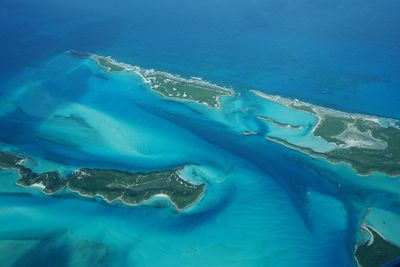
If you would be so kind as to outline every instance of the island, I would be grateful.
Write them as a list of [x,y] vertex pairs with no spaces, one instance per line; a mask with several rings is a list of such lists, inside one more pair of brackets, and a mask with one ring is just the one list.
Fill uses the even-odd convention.
[[269,117],[264,115],[256,115],[257,119],[267,121],[277,126],[283,127],[294,128],[302,128],[302,126],[300,125],[293,125],[281,122],[280,122]]
[[22,165],[26,157],[13,153],[0,151],[0,169],[14,169],[20,174],[16,184],[26,187],[39,187],[43,193],[50,195],[54,194],[63,189],[67,189],[80,195],[80,196],[93,198],[98,196],[109,203],[119,201],[127,205],[135,205],[154,196],[167,196],[178,211],[186,208],[197,202],[202,195],[204,190],[204,184],[193,184],[183,179],[180,172],[184,167],[157,171],[132,173],[124,171],[116,170],[83,168],[75,170],[69,175],[65,177],[61,177],[57,171],[40,173],[40,174],[34,172],[29,168]]
[[198,78],[193,78],[187,79],[165,72],[160,71],[143,69],[139,67],[116,61],[111,57],[107,57],[80,51],[70,50],[66,53],[79,58],[87,58],[95,61],[98,66],[110,72],[117,72],[124,71],[133,73],[140,76],[149,86],[151,90],[167,98],[183,101],[187,100],[206,105],[210,107],[216,108],[220,107],[220,98],[226,96],[230,96],[234,93],[231,89],[219,86],[202,80]]
[[[400,129],[398,120],[367,115],[347,113],[303,102],[296,99],[291,99],[278,96],[269,95],[259,91],[250,90],[257,96],[291,110],[313,116],[316,122],[305,125],[300,122],[289,122],[284,119],[280,121],[279,112],[268,116],[257,110],[256,116],[258,120],[283,130],[280,135],[267,135],[267,139],[287,146],[312,156],[325,158],[332,163],[349,163],[359,175],[368,175],[377,172],[390,176],[400,176]],[[128,72],[140,76],[150,89],[164,97],[181,101],[189,101],[207,105],[208,107],[217,108],[221,106],[220,98],[233,95],[233,90],[207,82],[197,78],[186,79],[166,72],[145,69],[117,61],[111,57],[107,57],[80,51],[70,50],[66,53],[75,57],[87,59],[95,61],[98,66],[109,72]],[[254,131],[246,130],[241,133],[246,136],[259,134]],[[316,142],[312,148],[304,145],[311,142]],[[290,116],[290,113],[281,116]],[[296,137],[289,140],[292,135]],[[285,139],[283,135],[290,138]]]
[[244,130],[243,129],[242,134],[246,136],[253,135],[258,135],[259,133],[258,131],[248,130]]
[[[291,109],[311,114],[317,118],[317,124],[309,126],[311,135],[316,138],[320,138],[333,145],[331,150],[323,152],[318,152],[310,148],[302,146],[279,137],[267,136],[268,139],[298,150],[311,156],[322,157],[333,163],[338,163],[343,162],[348,163],[361,175],[368,175],[374,172],[379,172],[389,176],[396,176],[400,175],[400,128],[397,120],[366,115],[347,113],[326,108],[296,100],[285,98],[278,96],[272,96],[258,91],[252,90],[256,95],[284,106]],[[282,127],[301,128],[299,125],[291,125],[259,115],[258,119],[265,120]]]
[[400,263],[400,248],[390,243],[373,228],[365,224],[361,224],[361,232],[367,232],[369,236],[369,240],[366,242],[360,244],[356,244],[355,249],[354,255],[357,263],[359,267],[379,267],[384,265],[387,266],[399,266],[394,263]]

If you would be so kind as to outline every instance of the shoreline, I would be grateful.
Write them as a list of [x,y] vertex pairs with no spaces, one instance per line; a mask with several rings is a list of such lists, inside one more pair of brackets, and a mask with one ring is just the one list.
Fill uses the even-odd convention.
[[[133,203],[127,202],[123,199],[123,195],[125,194],[125,190],[122,195],[112,200],[108,200],[104,195],[97,193],[93,195],[89,195],[81,193],[81,192],[71,188],[67,182],[65,186],[65,189],[78,195],[85,198],[95,199],[98,197],[105,201],[107,203],[111,205],[115,204],[119,202],[127,206],[137,206],[157,195],[162,195],[168,198],[170,203],[176,211],[182,211],[187,209],[199,203],[199,201],[205,193],[206,189],[204,185],[200,183],[198,184],[194,184],[190,182],[179,173],[184,168],[191,165],[185,165],[180,168],[176,168],[175,172],[178,178],[191,185],[189,187],[203,185],[203,189],[195,200],[182,208],[179,208],[177,204],[175,203],[169,195],[162,192],[154,195],[152,195],[145,199],[141,201]],[[74,171],[80,171],[80,169]]]
[[[250,92],[260,97],[296,110],[301,111],[307,112],[317,116],[318,115],[318,111],[322,113],[332,113],[341,117],[357,119],[365,119],[377,123],[383,127],[387,128],[388,126],[383,125],[378,119],[383,119],[388,121],[392,123],[390,127],[400,128],[400,127],[396,125],[397,119],[388,117],[382,117],[368,114],[354,113],[346,112],[342,111],[305,102],[301,101],[297,99],[293,99],[279,96],[280,95],[270,95],[265,93],[258,90],[252,89],[248,92]],[[313,113],[307,110],[303,110],[299,108],[294,107],[290,105],[291,103],[296,104],[300,104],[312,109],[314,108],[318,110]]]
[[[168,201],[175,211],[181,212],[185,210],[198,204],[202,198],[202,197],[205,193],[206,190],[204,188],[202,191],[199,195],[194,202],[182,208],[179,208],[171,199],[169,195],[162,193],[160,193],[153,195],[142,201],[134,203],[130,203],[123,200],[122,196],[116,198],[110,201],[106,197],[102,195],[97,193],[94,195],[87,195],[75,190],[71,188],[67,185],[65,188],[65,190],[78,195],[84,198],[88,199],[92,199],[96,200],[97,198],[101,198],[102,200],[103,201],[110,205],[114,205],[120,203],[124,206],[135,207],[143,205],[143,206],[147,204],[146,203],[142,203],[149,200],[154,197],[164,197],[169,200]],[[30,188],[30,186],[29,186],[25,186],[23,187]],[[54,194],[48,194],[44,193],[47,195],[51,195],[50,196]],[[152,205],[147,205],[150,206]]]
[[[364,250],[369,247],[374,246],[375,242],[375,238],[377,238],[380,244],[377,244],[378,248],[375,247],[372,253],[374,253],[373,257],[386,257],[385,261],[378,266],[387,264],[397,260],[395,259],[400,259],[399,251],[400,247],[394,244],[383,235],[374,227],[366,223],[365,221],[371,209],[372,208],[368,207],[366,212],[361,220],[358,230],[358,237],[355,243],[353,250],[353,258],[357,264],[357,266],[361,267],[362,266],[359,260],[359,258],[365,261],[365,252],[360,255],[358,252],[359,248]],[[366,243],[360,240],[363,230],[368,234],[369,238]],[[397,250],[397,253],[393,255],[393,249],[391,249],[391,253],[384,250],[385,246],[390,248],[394,248]],[[384,247],[382,247],[381,239],[384,243]],[[387,255],[392,255],[389,259]],[[374,264],[370,266],[375,266]]]
[[313,151],[314,153],[308,153],[308,152],[302,150],[304,149],[308,149],[310,148],[306,148],[300,147],[296,145],[291,144],[283,140],[280,140],[280,138],[270,137],[272,136],[267,136],[266,139],[272,142],[273,142],[277,143],[286,147],[297,151],[312,157],[315,158],[320,158],[325,160],[332,164],[336,165],[345,164],[351,167],[352,170],[359,176],[366,177],[370,176],[374,174],[382,175],[391,178],[395,178],[393,179],[400,177],[400,175],[393,175],[385,174],[379,171],[375,170],[372,171],[366,174],[359,173],[356,169],[354,169],[350,163],[346,162],[335,162],[330,160],[324,155],[318,156],[320,155],[313,154],[316,153],[320,154],[324,154],[322,153]]
[[[105,69],[106,71],[111,73],[116,72],[122,71],[135,74],[139,76],[144,82],[144,83],[148,85],[150,90],[157,93],[163,97],[168,99],[168,98],[180,101],[190,101],[194,102],[198,104],[203,104],[209,107],[219,109],[221,106],[221,102],[220,98],[226,96],[234,96],[234,89],[218,85],[205,80],[199,77],[193,78],[184,78],[178,75],[167,72],[150,69],[144,69],[138,66],[125,63],[116,60],[110,56],[102,56],[95,54],[73,50],[68,50],[64,53],[68,53],[71,55],[79,57],[88,58],[95,61],[98,66]],[[192,98],[182,98],[175,96],[168,96],[157,90],[156,90],[147,76],[152,75],[159,75],[167,79],[190,84],[201,87],[203,87],[198,90],[206,90],[214,92],[218,95],[215,98],[215,104],[211,104],[206,102],[201,102],[197,100],[193,100]],[[100,60],[104,60],[108,63],[121,69],[114,70],[109,66],[103,64]]]
[[[185,164],[179,168],[155,171],[147,173],[136,172],[131,172],[103,169],[88,169],[88,171],[100,172],[99,177],[102,179],[101,172],[117,172],[117,176],[125,172],[126,178],[133,179],[136,177],[151,175],[165,175],[156,179],[162,179],[166,184],[162,186],[157,186],[152,189],[160,192],[152,195],[152,191],[148,189],[140,191],[141,195],[131,197],[132,202],[125,201],[123,198],[125,193],[132,186],[138,186],[152,182],[156,178],[152,178],[146,182],[138,183],[137,178],[130,183],[119,192],[120,195],[113,199],[107,193],[103,194],[102,189],[107,188],[112,180],[110,180],[113,176],[106,178],[109,182],[99,189],[94,190],[82,188],[75,184],[76,189],[72,188],[70,182],[76,183],[77,180],[72,180],[68,179],[82,179],[81,175],[85,176],[89,175],[84,172],[84,168],[74,170],[72,173],[64,177],[60,177],[59,173],[56,171],[40,173],[35,173],[30,169],[20,165],[26,158],[8,151],[8,155],[14,157],[13,161],[4,161],[4,166],[0,166],[0,171],[5,170],[9,170],[17,174],[15,185],[32,190],[37,190],[47,196],[51,196],[63,191],[71,192],[85,198],[95,199],[98,197],[107,203],[112,204],[119,201],[128,206],[134,206],[139,205],[155,196],[166,196],[175,210],[181,211],[198,204],[207,191],[204,183],[194,183],[185,178],[180,171],[189,165]],[[194,192],[193,195],[188,195],[194,200],[182,196],[182,188],[175,191],[176,183],[185,188],[183,192],[184,196],[188,192]],[[82,193],[82,190],[87,190],[88,194]],[[165,193],[165,191],[169,192],[172,194]]]

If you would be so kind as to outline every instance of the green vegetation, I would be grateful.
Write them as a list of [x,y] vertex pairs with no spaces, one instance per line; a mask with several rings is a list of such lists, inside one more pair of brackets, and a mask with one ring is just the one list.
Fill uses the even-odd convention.
[[18,171],[20,177],[17,182],[18,185],[29,187],[30,186],[41,186],[45,194],[53,194],[64,188],[67,188],[85,197],[92,197],[99,196],[109,202],[120,200],[127,204],[137,204],[151,197],[159,194],[163,194],[169,197],[172,203],[179,209],[183,209],[194,203],[200,196],[204,189],[204,184],[196,185],[192,184],[184,180],[179,174],[180,169],[174,169],[144,173],[132,173],[123,171],[113,170],[92,169],[86,168],[76,170],[70,175],[66,177],[62,177],[56,172],[47,172],[38,174],[20,164],[23,157],[7,152],[0,152],[0,168],[5,169],[14,169]]
[[171,202],[175,204],[178,209],[182,209],[195,202],[203,191],[205,185],[194,185],[187,182],[180,177],[178,173],[179,169],[145,173],[132,173],[113,170],[87,169],[81,169],[74,172],[73,176],[67,180],[67,187],[72,190],[77,192],[85,196],[94,196],[98,195],[110,202],[119,199],[128,204],[136,204],[145,200],[155,195],[164,194],[170,198]]
[[[344,148],[337,148],[325,153],[317,152],[311,149],[303,147],[290,143],[283,139],[269,136],[268,139],[286,146],[295,149],[311,156],[324,158],[333,163],[349,163],[360,175],[368,175],[374,172],[380,172],[387,175],[395,176],[400,175],[400,145],[392,145],[392,143],[399,144],[400,140],[395,141],[394,138],[390,140],[388,147],[384,150],[369,149],[356,147]],[[399,133],[395,132],[396,138],[399,138]],[[383,128],[387,130],[392,128]]]
[[99,56],[92,55],[91,58],[93,58],[97,62],[99,66],[105,69],[110,72],[116,72],[125,70],[126,69],[122,66],[114,62],[111,58]]
[[193,79],[184,79],[164,72],[143,70],[138,67],[131,66],[117,62],[110,57],[105,57],[80,51],[70,50],[66,52],[73,56],[81,58],[89,58],[96,61],[97,65],[105,69],[110,72],[117,72],[127,70],[140,75],[149,85],[151,89],[165,97],[180,100],[188,100],[207,105],[211,107],[220,107],[220,97],[233,95],[231,91],[225,88],[199,80]]
[[57,172],[47,172],[39,174],[35,173],[30,169],[20,165],[15,166],[19,174],[20,178],[17,182],[18,185],[29,187],[30,186],[38,185],[43,188],[43,192],[47,194],[51,194],[55,193],[65,187],[65,180],[61,178]]
[[0,151],[0,169],[9,169],[15,167],[20,161],[24,159],[24,158],[18,155],[11,153],[4,152]]
[[276,98],[268,98],[276,102],[285,102],[280,104],[282,104],[291,107],[295,109],[300,110],[311,113],[316,115],[317,113],[311,105],[309,104],[298,101],[288,100],[290,99],[285,99],[282,101],[278,101],[278,99]]
[[0,169],[14,169],[18,172],[20,177],[16,184],[23,186],[30,186],[39,185],[43,188],[43,192],[47,194],[51,194],[56,192],[65,186],[65,182],[59,176],[57,172],[47,172],[40,174],[34,173],[31,169],[24,167],[21,163],[24,157],[8,152],[4,152],[0,151]]
[[367,119],[338,116],[326,115],[320,124],[315,129],[314,134],[321,137],[329,142],[332,142],[338,145],[336,148],[326,153],[326,157],[333,162],[346,162],[351,164],[360,174],[367,175],[375,171],[390,175],[400,175],[400,129],[392,126],[384,127],[376,122]]
[[366,225],[363,225],[362,231],[368,231],[371,236],[371,240],[364,244],[357,245],[355,251],[355,257],[359,267],[378,267],[383,265],[395,259],[400,257],[400,248],[392,244],[387,241],[381,236],[372,228]]
[[354,120],[355,126],[362,132],[366,132],[369,130],[375,130],[382,127],[376,122],[371,121],[358,118]]
[[80,58],[89,58],[95,61],[101,67],[105,69],[110,72],[116,72],[125,70],[125,67],[114,61],[113,58],[100,56],[86,52],[74,50],[68,50],[66,53],[75,57]]
[[211,107],[220,107],[219,98],[223,96],[230,96],[231,92],[221,87],[196,80],[189,80],[174,76],[165,73],[159,72],[152,72],[148,73],[144,72],[142,74],[146,79],[150,83],[151,89],[159,93],[165,97],[178,99],[183,100],[191,100],[200,103],[205,104]]
[[317,126],[314,131],[314,136],[319,136],[328,141],[328,142],[332,142],[338,144],[343,144],[343,141],[340,140],[335,137],[345,131],[347,126],[347,123],[349,120],[329,115],[327,115],[321,120]]
[[361,174],[367,175],[375,171],[394,176],[400,175],[400,129],[393,127],[389,127],[385,128],[381,127],[370,127],[366,125],[362,125],[370,131],[373,137],[386,143],[387,145],[385,149],[377,149],[358,147],[338,148],[328,152],[326,155],[331,161],[340,162],[348,162]]
[[[379,172],[387,175],[396,176],[400,175],[400,128],[395,125],[397,121],[390,119],[386,119],[386,124],[381,123],[379,118],[365,115],[355,114],[350,114],[329,109],[305,103],[297,100],[293,100],[280,97],[267,95],[258,91],[254,91],[256,95],[290,108],[305,112],[311,113],[319,118],[319,122],[312,128],[311,134],[335,145],[331,150],[323,153],[307,148],[296,145],[279,138],[268,137],[268,139],[298,150],[309,155],[317,157],[324,157],[329,161],[335,163],[345,162],[350,164],[360,175],[368,175],[374,172]],[[267,117],[257,116],[260,119],[267,120],[281,127],[296,127],[293,125],[289,125],[275,121]]]

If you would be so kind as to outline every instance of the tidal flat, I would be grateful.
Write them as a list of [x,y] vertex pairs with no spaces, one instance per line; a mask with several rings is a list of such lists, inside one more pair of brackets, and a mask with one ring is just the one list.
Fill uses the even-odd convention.
[[[253,91],[256,95],[282,105],[284,107],[313,115],[317,118],[317,122],[313,125],[304,125],[304,127],[309,126],[310,131],[310,135],[317,139],[323,140],[327,143],[331,144],[333,148],[323,152],[315,150],[276,136],[268,136],[269,140],[276,141],[313,156],[318,156],[323,157],[334,163],[349,163],[360,175],[368,175],[374,172],[379,172],[391,176],[396,176],[400,175],[400,130],[397,120],[366,115],[346,113],[314,105],[296,100],[289,99],[276,96],[271,96],[261,92]],[[269,121],[281,127],[285,127],[298,128],[298,125],[292,125],[267,118],[259,114],[258,118]]]

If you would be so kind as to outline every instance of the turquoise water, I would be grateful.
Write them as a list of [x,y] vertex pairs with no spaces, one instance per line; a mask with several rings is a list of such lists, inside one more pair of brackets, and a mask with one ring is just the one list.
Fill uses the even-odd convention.
[[[130,171],[149,170],[185,164],[197,164],[206,178],[197,182],[207,182],[207,193],[198,204],[181,214],[176,212],[164,201],[151,201],[143,206],[133,208],[80,199],[75,196],[67,195],[54,198],[41,195],[36,189],[23,189],[15,185],[15,173],[3,170],[1,220],[4,230],[2,240],[4,247],[16,246],[25,252],[18,254],[9,249],[2,249],[11,262],[25,261],[37,264],[53,250],[62,255],[51,260],[51,264],[66,260],[77,266],[97,254],[100,246],[104,254],[99,260],[107,265],[128,265],[149,266],[164,263],[168,266],[178,264],[201,266],[211,263],[216,266],[292,266],[295,261],[299,266],[345,265],[352,261],[351,255],[354,223],[350,223],[355,214],[349,214],[338,188],[329,184],[298,162],[298,157],[307,161],[311,160],[276,144],[268,143],[262,135],[246,137],[231,129],[240,128],[247,113],[242,113],[239,120],[229,120],[232,107],[201,113],[206,108],[199,106],[197,113],[185,106],[162,98],[148,89],[134,74],[108,74],[90,62],[72,58],[65,54],[60,54],[37,68],[16,78],[25,86],[16,89],[20,97],[3,98],[9,102],[3,114],[1,138],[11,146],[4,148],[33,156],[33,161],[29,164],[39,171],[56,169],[66,173],[77,167],[105,167],[125,169]],[[36,76],[38,82],[30,86],[22,80],[27,76]],[[238,96],[240,105],[251,104],[249,95],[243,100]],[[74,250],[85,241],[86,249],[81,252]],[[44,241],[50,250],[45,252],[41,247]],[[332,168],[327,162],[312,160],[326,165],[326,169]],[[356,187],[361,182],[345,180]],[[30,253],[38,253],[37,257],[25,257]],[[256,121],[255,117],[247,115],[249,121]],[[230,122],[230,127],[223,126]]]
[[[114,3],[85,1],[3,1],[0,19],[1,47],[11,53],[3,53],[0,71],[0,148],[31,156],[32,160],[26,163],[37,171],[57,170],[65,174],[78,167],[97,167],[138,171],[159,169],[192,164],[206,176],[193,181],[206,183],[206,193],[198,204],[180,213],[163,200],[154,200],[137,207],[129,207],[81,198],[67,192],[53,197],[42,195],[38,189],[17,187],[13,171],[0,171],[0,252],[3,266],[250,266],[348,266],[354,263],[352,254],[359,221],[369,205],[397,217],[400,201],[398,179],[376,174],[362,178],[347,164],[333,165],[321,159],[315,159],[266,140],[267,134],[303,139],[307,133],[306,128],[296,133],[277,133],[272,126],[256,119],[256,115],[268,115],[281,121],[305,126],[316,122],[312,116],[269,104],[246,90],[254,88],[335,108],[398,118],[397,98],[398,70],[390,58],[400,51],[394,40],[397,36],[391,31],[398,22],[396,1],[386,1],[387,10],[370,1],[359,10],[357,0],[335,5],[308,1],[296,3],[267,1],[234,2],[210,2],[188,3],[176,0],[171,3],[118,1]],[[139,77],[125,73],[111,74],[99,68],[92,62],[71,57],[63,52],[68,49],[77,49],[112,56],[124,62],[188,76],[198,76],[225,86],[232,86],[239,94],[222,100],[222,109],[210,109],[205,106],[171,101],[151,92]],[[362,24],[371,20],[371,11],[378,22],[366,33]],[[242,130],[258,130],[258,136],[242,136]],[[305,139],[309,145],[322,146],[318,143]]]

